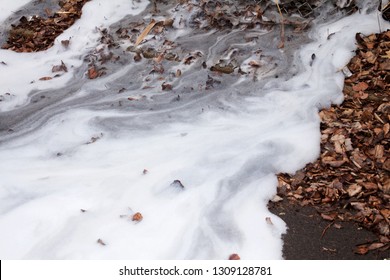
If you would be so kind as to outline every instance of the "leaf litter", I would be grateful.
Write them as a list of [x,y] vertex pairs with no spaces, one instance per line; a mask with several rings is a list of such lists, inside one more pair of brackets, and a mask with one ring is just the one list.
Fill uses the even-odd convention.
[[390,50],[390,30],[377,34],[365,36],[360,33],[356,34],[357,47],[356,54],[346,66],[350,74],[346,77],[344,87],[344,101],[341,105],[321,110],[319,114],[321,121],[321,151],[320,158],[294,174],[278,174],[278,196],[286,199],[292,203],[315,208],[323,219],[330,222],[341,221],[353,221],[376,234],[378,240],[365,244],[357,244],[354,253],[362,255],[374,250],[390,250],[390,145],[389,141],[390,123],[390,59],[387,55]]
[[59,2],[59,10],[53,13],[49,12],[45,13],[49,16],[45,18],[37,15],[27,16],[23,16],[19,19],[19,23],[15,25],[11,25],[7,42],[1,47],[4,49],[8,49],[17,52],[36,52],[45,50],[51,47],[54,43],[55,39],[74,23],[78,19],[81,17],[82,12],[82,8],[88,0],[64,0]]

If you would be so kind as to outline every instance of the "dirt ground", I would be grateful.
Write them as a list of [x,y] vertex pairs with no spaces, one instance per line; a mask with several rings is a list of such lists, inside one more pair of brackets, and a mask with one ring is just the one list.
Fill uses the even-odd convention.
[[336,228],[332,222],[323,220],[314,207],[302,207],[285,201],[276,205],[271,202],[269,210],[277,215],[287,223],[288,227],[287,233],[283,237],[284,242],[283,257],[287,260],[381,260],[390,258],[390,250],[382,251],[378,250],[369,252],[365,255],[361,255],[354,253],[355,246],[359,244],[364,244],[373,242],[377,239],[376,235],[353,222],[342,222],[338,223],[342,228]]

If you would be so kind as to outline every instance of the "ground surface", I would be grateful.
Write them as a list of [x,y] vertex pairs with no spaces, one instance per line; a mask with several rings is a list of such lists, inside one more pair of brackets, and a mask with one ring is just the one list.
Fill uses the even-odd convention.
[[[345,102],[340,106],[335,106],[320,113],[323,132],[321,158],[294,175],[280,174],[280,183],[277,195],[284,200],[269,205],[271,211],[282,218],[287,224],[289,229],[284,237],[284,258],[289,259],[379,259],[390,258],[389,225],[390,214],[389,201],[389,134],[390,32],[372,37],[357,37],[358,48],[357,55],[348,66],[345,85]],[[51,47],[56,37],[80,17],[82,5],[88,1],[65,1],[57,13],[47,10],[41,18],[29,21],[24,16],[13,28],[7,41],[2,47],[20,52],[40,51]],[[301,16],[298,20],[287,22],[296,31],[307,28],[305,17],[316,13],[316,7],[309,5],[309,9],[304,9],[304,1],[295,1],[282,7],[285,14],[298,12]],[[223,13],[215,15],[210,8],[203,16],[212,28],[232,28],[237,24],[232,16],[226,17],[230,7]],[[141,54],[146,59],[163,60],[162,56],[150,49],[146,49],[134,54],[134,60],[141,59]],[[142,23],[135,37],[126,30],[118,29],[116,34],[134,41],[140,39],[139,33],[147,28],[147,23]],[[233,70],[232,66],[211,65],[211,71],[221,74],[230,74]],[[106,74],[92,64],[88,70],[88,79],[94,79]],[[209,77],[205,86],[211,88],[218,87],[219,81]],[[67,71],[65,64],[60,64],[52,72]],[[172,85],[163,83],[161,88],[165,91],[172,91]],[[102,38],[111,42],[111,35],[102,31]],[[161,29],[173,23],[165,21],[156,26]],[[247,13],[258,13],[257,6],[251,6]],[[188,65],[197,57],[191,55],[188,59]],[[258,23],[266,24],[259,19],[255,19]],[[352,7],[347,13],[355,11]],[[158,15],[158,6],[154,7]],[[268,25],[277,25],[269,21]],[[251,28],[250,24],[246,24],[246,28]],[[63,41],[64,46],[70,42]],[[128,97],[129,102],[135,100]],[[182,74],[178,71],[177,78]]]
[[280,174],[278,192],[280,197],[286,198],[278,205],[272,205],[271,209],[277,213],[286,213],[282,217],[290,227],[285,239],[285,257],[289,259],[303,258],[318,259],[328,258],[341,259],[357,259],[366,258],[373,259],[390,257],[389,221],[390,217],[390,179],[389,175],[390,167],[389,121],[390,105],[390,31],[385,31],[379,34],[368,35],[356,34],[357,53],[343,70],[346,75],[344,87],[344,102],[339,106],[333,106],[320,112],[321,122],[321,154],[319,159],[293,175]]
[[380,251],[380,250],[369,252],[365,255],[361,255],[354,253],[355,245],[371,243],[378,239],[376,235],[353,222],[339,222],[340,228],[336,228],[331,222],[323,220],[314,207],[304,207],[284,201],[276,206],[274,204],[270,205],[270,211],[279,216],[285,221],[289,228],[286,235],[283,236],[284,244],[283,255],[286,260],[373,260],[386,259],[390,258],[390,250]]

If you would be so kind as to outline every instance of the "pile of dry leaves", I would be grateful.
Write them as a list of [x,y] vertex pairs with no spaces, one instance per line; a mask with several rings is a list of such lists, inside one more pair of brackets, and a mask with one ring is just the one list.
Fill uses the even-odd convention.
[[336,223],[340,221],[354,221],[377,234],[378,238],[377,242],[356,246],[355,253],[364,254],[371,250],[390,250],[390,146],[389,142],[390,130],[390,30],[379,34],[373,34],[368,36],[356,35],[357,45],[356,55],[344,69],[346,76],[344,91],[345,100],[342,105],[320,111],[322,136],[321,141],[321,155],[317,161],[308,165],[293,176],[286,174],[279,174],[278,195],[303,206],[310,205],[316,207],[323,219]]
[[[280,9],[284,16],[282,20],[279,16],[277,7],[270,1],[239,1],[239,3],[232,1],[201,0],[194,3],[187,1],[188,8],[196,10],[191,22],[192,27],[207,29],[213,28],[222,29],[232,29],[237,28],[242,29],[251,29],[257,26],[263,27],[277,25],[283,20],[285,25],[290,25],[299,30],[305,29],[309,25],[310,21],[315,15],[315,11],[321,2],[320,0],[315,4],[308,4],[315,1],[293,1],[289,3],[280,4]],[[294,17],[289,17],[294,14],[299,15]]]
[[72,25],[75,21],[81,17],[81,10],[84,4],[90,0],[64,0],[59,2],[60,9],[54,13],[48,9],[46,10],[47,18],[40,17],[35,15],[30,18],[23,16],[17,25],[12,25],[7,42],[7,43],[2,46],[3,49],[9,49],[18,52],[35,52],[45,50],[49,48],[53,45],[54,41],[61,33]]

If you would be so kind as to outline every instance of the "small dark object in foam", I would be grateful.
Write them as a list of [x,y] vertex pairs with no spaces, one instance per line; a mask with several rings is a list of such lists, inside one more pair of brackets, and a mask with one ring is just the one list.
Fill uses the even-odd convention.
[[185,189],[183,188],[185,188],[183,184],[182,184],[180,180],[174,180],[173,183],[172,182],[170,186],[177,188]]

